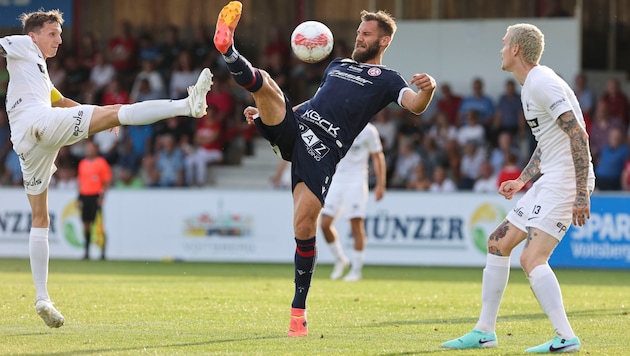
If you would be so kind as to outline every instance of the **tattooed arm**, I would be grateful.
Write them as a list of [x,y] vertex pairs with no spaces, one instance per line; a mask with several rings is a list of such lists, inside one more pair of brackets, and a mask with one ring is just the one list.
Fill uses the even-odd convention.
[[524,185],[533,178],[540,173],[540,169],[541,157],[542,153],[540,148],[537,146],[530,160],[517,179],[521,181]]
[[522,171],[520,175],[517,179],[513,180],[509,180],[501,183],[499,190],[499,193],[509,200],[514,196],[514,194],[521,190],[525,184],[529,181],[534,177],[540,173],[540,165],[542,152],[538,146],[532,155],[528,164]]
[[556,121],[562,130],[569,136],[572,158],[574,163],[576,180],[576,196],[573,208],[573,225],[582,226],[590,216],[590,200],[587,185],[589,166],[589,160],[588,151],[589,149],[588,136],[584,129],[580,126],[572,111],[569,111],[562,114]]

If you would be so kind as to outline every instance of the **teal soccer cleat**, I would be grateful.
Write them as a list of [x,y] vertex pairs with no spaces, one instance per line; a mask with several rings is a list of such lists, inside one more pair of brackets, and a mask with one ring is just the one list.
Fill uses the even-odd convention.
[[525,350],[526,353],[572,353],[579,352],[581,348],[581,344],[579,338],[575,337],[571,339],[563,339],[557,336],[555,336],[552,340],[543,344]]
[[487,348],[497,347],[498,343],[497,338],[495,333],[487,333],[474,329],[472,331],[459,338],[448,341],[442,344],[442,348],[457,349]]

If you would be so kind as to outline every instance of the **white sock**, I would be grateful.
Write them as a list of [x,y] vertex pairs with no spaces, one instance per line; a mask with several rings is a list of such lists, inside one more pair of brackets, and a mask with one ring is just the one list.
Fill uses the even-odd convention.
[[351,266],[351,271],[360,273],[363,267],[365,256],[365,250],[354,250],[353,258]]
[[49,259],[48,228],[31,228],[29,239],[29,251],[31,270],[36,292],[36,301],[42,299],[50,300],[47,290],[48,266]]
[[150,100],[122,106],[119,110],[118,113],[119,122],[123,125],[144,125],[149,124],[168,118],[176,116],[190,116],[191,112],[186,99],[182,99],[178,100]]
[[343,249],[340,243],[339,239],[335,239],[335,241],[328,243],[329,248],[336,260],[336,261],[347,260],[347,258],[343,252]]
[[570,325],[564,309],[561,291],[557,278],[551,268],[548,264],[536,266],[530,273],[529,278],[531,288],[543,310],[549,318],[558,336],[564,339],[570,339],[576,337]]
[[482,286],[482,306],[478,322],[474,328],[487,333],[493,333],[495,330],[499,307],[506,287],[508,282],[510,269],[510,256],[498,256],[487,253],[487,259],[486,266],[483,271]]

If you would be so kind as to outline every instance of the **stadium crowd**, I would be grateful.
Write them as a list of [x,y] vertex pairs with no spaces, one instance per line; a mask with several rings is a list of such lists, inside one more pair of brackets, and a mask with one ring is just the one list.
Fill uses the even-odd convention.
[[[231,80],[224,62],[212,45],[211,34],[205,27],[196,28],[191,42],[182,39],[179,28],[171,26],[165,29],[162,38],[156,38],[150,33],[137,33],[130,23],[121,23],[118,33],[101,46],[91,34],[86,34],[75,49],[64,46],[58,55],[48,61],[51,80],[62,94],[78,102],[103,105],[131,103],[160,98],[180,99],[186,96],[188,86],[193,85],[202,68],[209,67],[214,74],[214,85],[207,96],[208,113],[202,120],[173,118],[151,125],[122,127],[118,136],[108,132],[98,133],[91,138],[97,145],[100,153],[115,170],[114,188],[206,186],[212,184],[207,171],[215,165],[239,165],[243,155],[254,155],[253,140],[257,134],[255,127],[246,125],[242,112],[245,107],[253,104],[251,96]],[[396,107],[386,108],[372,119],[382,139],[387,167],[389,189],[442,192],[457,191],[496,192],[499,182],[519,176],[536,144],[524,120],[517,82],[508,80],[499,99],[485,95],[483,78],[474,78],[469,93],[454,93],[450,86],[438,79],[438,91],[427,111],[418,117]],[[610,78],[602,95],[597,98],[589,87],[585,75],[579,74],[573,84],[586,120],[599,190],[630,190],[630,103],[616,78]],[[256,65],[267,70],[295,104],[311,98],[316,90],[327,63],[306,64],[293,57],[281,28],[271,28],[267,43],[257,56],[248,53],[249,58],[258,58]],[[12,149],[5,100],[8,77],[5,58],[0,57],[0,186],[22,186],[22,180],[18,157]],[[76,189],[77,164],[85,155],[83,142],[60,150],[56,163],[58,167],[50,187]],[[352,47],[338,40],[331,58],[350,55]]]

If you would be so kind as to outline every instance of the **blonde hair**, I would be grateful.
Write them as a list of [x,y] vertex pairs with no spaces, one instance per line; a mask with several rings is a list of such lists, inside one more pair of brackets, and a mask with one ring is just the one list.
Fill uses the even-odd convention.
[[397,26],[393,17],[388,13],[386,11],[380,10],[376,12],[368,12],[367,10],[363,10],[360,14],[362,21],[377,21],[379,30],[379,35],[383,35],[393,37],[397,29]]
[[538,64],[544,50],[545,43],[543,34],[535,25],[524,23],[512,25],[507,28],[508,33],[510,36],[510,46],[518,44],[520,48],[524,60],[533,64]]
[[21,14],[19,18],[22,23],[23,31],[24,34],[28,34],[30,32],[37,32],[47,23],[53,22],[62,25],[64,21],[62,14],[59,10],[55,10],[45,11],[41,9],[35,12]]

